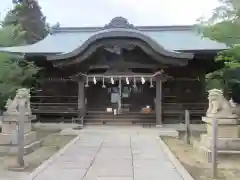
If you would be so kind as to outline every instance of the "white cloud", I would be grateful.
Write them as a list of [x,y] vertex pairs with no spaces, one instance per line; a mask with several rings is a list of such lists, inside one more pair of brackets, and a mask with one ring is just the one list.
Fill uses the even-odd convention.
[[[109,22],[113,17],[118,16],[122,16],[128,19],[132,23],[138,25],[167,25],[194,24],[196,21],[196,19],[203,15],[207,15],[211,14],[212,9],[217,6],[219,0],[149,0],[145,1],[135,0],[67,0],[69,1],[61,0],[38,0],[47,19],[51,24],[58,22],[63,26],[101,26]],[[4,14],[11,5],[11,0],[2,0],[0,10]]]
[[211,14],[213,8],[214,8],[218,5],[218,1],[216,0],[210,0],[212,1],[206,0],[154,0],[142,1],[140,4],[140,1],[136,0],[112,0],[126,7],[130,7],[138,18],[139,23],[143,22],[151,24],[191,24],[195,23],[196,19],[200,17],[200,16],[207,15]]

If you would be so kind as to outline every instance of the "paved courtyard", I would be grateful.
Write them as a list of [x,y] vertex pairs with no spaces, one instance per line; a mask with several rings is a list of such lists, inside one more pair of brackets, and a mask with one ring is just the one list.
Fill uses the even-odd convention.
[[140,128],[136,130],[135,128],[129,129],[122,128],[112,129],[109,127],[105,129],[91,128],[87,128],[81,131],[78,139],[71,145],[58,157],[41,170],[30,179],[37,180],[67,180],[65,179],[74,180],[158,180],[162,179],[173,180],[183,180],[180,174],[161,147],[157,135],[157,131],[147,130]]

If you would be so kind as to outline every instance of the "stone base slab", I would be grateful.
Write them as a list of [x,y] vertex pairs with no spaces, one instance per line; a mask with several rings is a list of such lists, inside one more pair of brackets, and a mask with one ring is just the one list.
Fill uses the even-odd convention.
[[[205,157],[203,158],[205,158],[209,161],[207,162],[211,162],[212,156],[211,149],[209,148],[203,147],[199,141],[195,140],[193,142],[193,146],[198,152],[199,153]],[[224,150],[221,151],[220,149],[217,153],[218,153],[218,157],[221,157],[223,155],[240,155],[240,151]]]
[[[6,134],[15,133],[17,132],[18,128],[17,122],[3,122],[2,127],[2,133]],[[32,129],[31,122],[26,122],[28,123],[24,123],[24,133],[28,133]]]
[[[4,122],[17,122],[19,119],[19,115],[10,114],[4,113],[3,120],[4,118]],[[31,122],[31,121],[36,119],[36,115],[25,115],[24,118],[24,122]]]
[[[240,126],[238,125],[240,121],[236,118],[217,118],[216,120],[218,124],[218,137],[223,138],[240,138]],[[206,123],[207,131],[207,135],[211,137],[212,135],[212,131],[213,127],[212,126],[213,118],[209,117],[202,117],[202,121]]]
[[77,135],[80,133],[80,130],[75,130],[72,128],[65,128],[67,129],[62,129],[64,130],[60,131],[60,135],[66,136]]
[[[218,128],[218,137],[223,138],[240,138],[240,128],[239,126],[235,124],[236,125],[219,125]],[[211,137],[212,135],[212,130],[213,128],[211,124],[208,124],[206,125],[207,129],[207,135]]]
[[[239,123],[240,122],[239,119],[238,119],[234,117],[230,118],[216,118],[218,123],[218,125],[235,125]],[[208,124],[212,124],[213,118],[214,117],[202,117],[202,121]]]
[[[220,138],[222,137],[218,138],[217,145],[218,150],[227,150],[240,151],[240,138]],[[211,149],[212,147],[212,138],[210,137],[206,134],[201,134],[200,144],[203,148],[204,147],[208,149]]]
[[[15,146],[6,145],[4,146],[0,146],[0,153],[10,155],[16,155],[18,152],[18,148],[15,144]],[[36,141],[32,142],[32,143],[25,146],[24,149],[24,153],[25,155],[30,153],[41,147],[42,141]]]
[[179,131],[178,131],[174,129],[165,129],[163,128],[159,130],[159,137],[163,136],[168,137],[174,137],[178,138],[179,136]]
[[[17,145],[17,134],[7,134],[1,133],[0,136],[0,148],[3,145]],[[30,132],[29,132],[25,134],[24,135],[24,143],[25,145],[29,144],[34,141],[36,140],[36,132],[32,131]]]

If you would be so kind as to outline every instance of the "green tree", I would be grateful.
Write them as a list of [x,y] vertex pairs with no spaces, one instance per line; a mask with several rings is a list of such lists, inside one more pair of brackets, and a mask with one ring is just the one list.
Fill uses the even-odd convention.
[[[219,53],[216,59],[218,61],[224,61],[225,65],[223,69],[216,71],[212,73],[207,75],[207,81],[211,86],[225,86],[221,88],[229,88],[231,83],[236,83],[238,79],[235,78],[240,78],[240,69],[239,71],[240,65],[240,0],[219,0],[220,6],[214,9],[212,16],[208,19],[200,18],[200,31],[204,36],[216,41],[226,44],[229,48],[220,52]],[[215,84],[218,79],[218,85],[211,84],[214,80]]]
[[13,9],[9,11],[4,20],[2,25],[5,27],[10,25],[14,27],[14,34],[13,32],[14,37],[20,38],[26,40],[23,43],[31,44],[36,42],[44,38],[48,33],[48,25],[46,22],[46,17],[44,16],[38,3],[36,0],[15,0],[13,1],[14,5]]
[[34,81],[34,77],[38,71],[40,69],[39,68],[35,66],[33,62],[17,61],[12,59],[5,54],[1,53],[0,56],[0,68],[1,66],[0,73],[0,108],[3,109],[5,103],[8,97],[14,95],[16,90],[17,89],[21,87],[26,87],[31,88],[31,82]]
[[14,35],[15,31],[15,27],[11,25],[8,26],[4,26],[4,28],[0,28],[0,47],[7,46],[7,47],[16,45],[21,44],[25,43],[24,42],[23,36],[19,35],[20,36]]
[[[13,46],[25,44],[34,43],[44,38],[47,34],[49,29],[47,24],[46,19],[43,15],[37,1],[33,0],[15,0],[13,9],[9,11],[4,20],[0,25],[0,46]],[[0,110],[3,110],[7,99],[11,96],[15,96],[15,90],[21,87],[33,88],[33,84],[36,85],[37,79],[36,77],[40,69],[40,68],[35,65],[34,62],[25,61],[24,59],[15,58],[9,55],[4,53],[0,53]]]
[[[0,110],[3,110],[7,99],[11,96],[15,95],[15,92],[17,88],[24,87],[31,88],[34,81],[35,82],[36,81],[35,77],[37,73],[40,69],[32,62],[28,62],[22,59],[21,60],[14,58],[9,55],[4,53],[0,53]],[[2,46],[6,46],[13,45],[16,43],[15,39],[12,39],[12,35],[10,34],[14,31],[14,27],[10,26],[6,26],[8,27],[0,28],[0,45]]]

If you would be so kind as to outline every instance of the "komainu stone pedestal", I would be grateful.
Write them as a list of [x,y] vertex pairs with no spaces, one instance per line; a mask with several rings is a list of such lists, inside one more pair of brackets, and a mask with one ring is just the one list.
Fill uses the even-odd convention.
[[[218,126],[218,130],[217,149],[218,155],[224,155],[240,154],[240,128],[238,124],[238,120],[239,121],[236,117],[231,117],[233,118],[217,118]],[[199,152],[203,153],[203,155],[207,158],[209,162],[211,161],[212,141],[212,128],[213,130],[212,123],[212,118],[208,117],[204,117],[203,116],[202,121],[206,123],[207,127],[207,133],[205,134],[201,134],[200,138],[200,142],[196,141],[194,141],[194,147],[198,149]]]
[[[217,147],[219,151],[240,151],[240,129],[238,125],[238,121],[240,121],[236,118],[217,118],[218,126],[218,134]],[[212,145],[212,118],[208,117],[203,117],[202,120],[203,122],[207,123],[207,134],[202,134],[200,140],[200,145],[208,149],[211,149]]]
[[[18,151],[18,142],[17,138],[18,134],[18,125],[19,115],[13,115],[6,113],[4,115],[4,120],[2,124],[2,133],[0,133],[0,153],[12,154],[16,154]],[[36,132],[32,131],[31,124],[31,120],[37,118],[33,115],[25,115],[24,124],[24,138],[25,150],[25,154],[27,154],[33,151],[39,147],[40,147],[41,142],[36,140]]]

